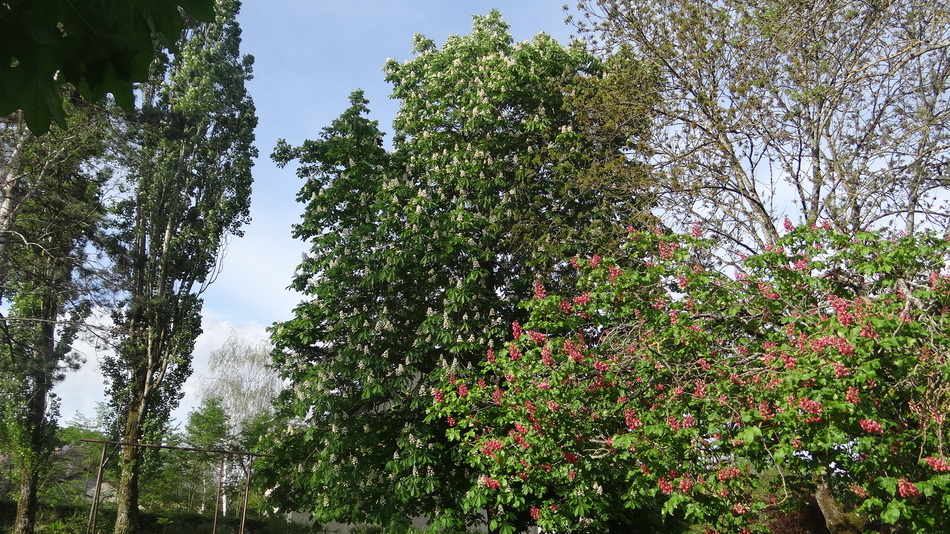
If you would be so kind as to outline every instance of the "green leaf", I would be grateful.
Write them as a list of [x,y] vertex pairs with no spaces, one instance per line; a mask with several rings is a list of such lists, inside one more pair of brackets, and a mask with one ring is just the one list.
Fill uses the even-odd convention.
[[881,514],[881,520],[888,524],[895,524],[901,517],[902,513],[906,510],[906,506],[903,501],[895,500],[891,500],[885,509]]

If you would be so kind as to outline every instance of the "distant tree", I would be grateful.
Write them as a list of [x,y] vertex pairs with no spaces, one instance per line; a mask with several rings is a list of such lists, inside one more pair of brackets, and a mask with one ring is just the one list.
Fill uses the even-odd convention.
[[88,108],[71,113],[69,131],[58,130],[38,139],[28,132],[19,114],[5,118],[0,132],[5,157],[0,161],[3,183],[0,189],[0,298],[8,308],[0,319],[0,373],[3,414],[0,436],[20,473],[17,517],[13,532],[32,533],[38,507],[38,489],[44,474],[50,466],[58,408],[52,386],[64,378],[64,371],[79,364],[71,346],[91,308],[90,295],[85,288],[88,265],[86,249],[98,228],[105,210],[100,196],[108,175],[96,171],[109,139],[106,115],[99,110]]
[[220,449],[229,445],[231,434],[231,425],[221,398],[210,396],[204,399],[198,408],[189,413],[185,427],[184,441],[188,447],[207,449]]
[[[696,222],[717,235],[729,248],[755,251],[778,240],[781,223],[787,215],[795,223],[815,224],[827,219],[835,228],[852,234],[866,229],[888,227],[910,233],[918,229],[946,230],[950,225],[946,200],[950,134],[950,11],[941,3],[907,0],[876,2],[774,0],[766,2],[739,0],[718,1],[666,0],[647,2],[628,0],[582,0],[575,19],[583,33],[608,51],[628,46],[632,54],[657,68],[663,79],[661,97],[651,101],[656,123],[641,153],[651,161],[661,187],[662,220],[686,232]],[[620,89],[615,99],[600,115],[608,119],[620,115],[643,94]]]
[[[225,408],[220,398],[210,396],[205,398],[197,409],[189,413],[183,437],[185,446],[194,448],[210,450],[222,450],[231,448],[233,441],[232,426]],[[209,502],[214,503],[217,482],[220,475],[220,455],[211,453],[189,452],[181,456],[187,467],[187,476],[182,482],[189,490],[185,493],[189,496],[190,506],[196,506],[197,512],[204,512]]]
[[276,402],[280,422],[265,472],[274,496],[286,508],[311,510],[319,521],[374,522],[395,529],[405,527],[413,516],[428,515],[436,526],[459,527],[482,511],[459,509],[460,498],[470,489],[470,474],[445,438],[446,422],[425,420],[425,409],[432,404],[432,374],[453,365],[463,370],[503,336],[510,321],[523,316],[515,303],[530,294],[536,274],[558,272],[558,276],[571,276],[564,263],[548,259],[618,242],[620,225],[640,215],[647,201],[628,195],[606,196],[589,181],[612,179],[588,172],[595,163],[607,163],[628,182],[641,175],[639,166],[624,154],[631,136],[603,140],[588,137],[567,101],[580,91],[589,91],[606,68],[580,47],[564,47],[545,34],[515,45],[498,12],[475,18],[471,35],[450,37],[442,47],[417,34],[414,58],[404,63],[388,62],[385,72],[401,105],[395,121],[394,150],[386,152],[377,123],[366,118],[368,104],[359,91],[350,96],[351,106],[315,139],[295,148],[281,141],[272,156],[281,166],[299,162],[298,175],[306,181],[297,198],[307,208],[293,235],[310,242],[311,252],[299,267],[292,286],[308,298],[295,309],[293,318],[272,328],[278,369],[290,385]]
[[60,87],[70,83],[84,99],[96,101],[111,93],[119,104],[129,111],[133,108],[133,83],[147,81],[151,63],[156,53],[156,38],[162,46],[173,48],[184,24],[180,10],[186,11],[189,17],[205,22],[214,21],[213,0],[96,0],[82,3],[12,0],[0,4],[0,117],[21,109],[31,131],[38,136],[45,133],[54,119],[62,128],[67,125]]
[[[253,345],[236,333],[228,338],[225,344],[211,352],[208,371],[211,375],[204,380],[201,393],[202,399],[216,399],[229,419],[232,434],[237,437],[244,435],[248,439],[257,432],[251,428],[256,426],[261,418],[271,419],[273,415],[272,404],[282,388],[281,380],[277,372],[272,367],[273,346],[267,340]],[[252,447],[257,444],[242,440],[242,447]]]
[[[252,58],[240,54],[240,30],[235,19],[240,5],[233,0],[219,0],[215,22],[187,27],[179,43],[181,51],[173,60],[155,62],[150,82],[142,86],[142,105],[133,127],[139,136],[127,159],[128,195],[116,201],[106,242],[121,291],[121,300],[113,312],[115,354],[102,364],[109,381],[110,404],[117,414],[121,440],[134,443],[151,433],[158,436],[180,398],[180,387],[191,372],[192,349],[200,330],[201,293],[212,282],[220,267],[219,261],[229,235],[240,235],[240,227],[248,221],[256,118],[253,104],[244,84],[250,77]],[[125,446],[121,456],[122,473],[117,491],[118,509],[116,534],[128,534],[135,531],[141,449]]]

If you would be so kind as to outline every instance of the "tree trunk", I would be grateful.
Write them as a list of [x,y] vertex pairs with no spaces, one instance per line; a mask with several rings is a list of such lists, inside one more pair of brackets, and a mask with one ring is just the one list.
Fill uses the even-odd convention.
[[52,444],[46,439],[49,426],[47,419],[48,397],[51,386],[51,377],[47,370],[53,360],[55,351],[54,324],[50,318],[59,307],[56,297],[46,297],[42,318],[46,319],[41,325],[34,346],[27,350],[27,364],[33,370],[24,378],[31,387],[21,423],[28,438],[25,451],[19,453],[20,478],[14,534],[33,534],[38,509],[38,486],[42,467],[48,463]]
[[824,517],[828,530],[833,534],[859,534],[863,532],[867,522],[861,517],[854,513],[847,513],[841,503],[836,500],[833,495],[829,484],[826,480],[822,479],[818,481],[815,494],[815,498]]
[[20,468],[20,479],[15,523],[13,530],[13,534],[33,534],[38,507],[38,495],[39,473],[31,461],[31,465],[25,465]]
[[[120,461],[120,478],[116,494],[117,512],[114,534],[135,534],[138,522],[138,503],[139,493],[138,480],[141,457],[141,447],[123,446]],[[141,408],[146,400],[138,395],[133,395],[134,399],[126,415],[125,427],[121,440],[126,443],[138,443],[141,433],[142,412]]]

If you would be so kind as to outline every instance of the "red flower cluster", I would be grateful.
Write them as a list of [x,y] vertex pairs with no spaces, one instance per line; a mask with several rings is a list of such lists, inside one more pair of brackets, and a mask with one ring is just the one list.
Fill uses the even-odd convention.
[[611,283],[616,283],[616,279],[622,275],[622,271],[619,267],[611,265],[608,269],[609,270],[608,279]]
[[846,300],[835,295],[828,295],[827,299],[833,308],[841,324],[847,326],[855,323],[854,317],[850,310],[850,306]]
[[586,292],[582,294],[577,296],[572,299],[575,304],[582,305],[588,304],[590,301],[590,292]]
[[856,387],[850,386],[847,391],[846,395],[846,399],[848,402],[856,405],[860,403],[860,395],[859,391]]
[[503,448],[503,443],[499,440],[486,440],[483,444],[481,451],[484,455],[490,456],[494,456],[495,452]]
[[950,465],[944,459],[940,458],[932,457],[925,458],[925,462],[934,470],[939,472],[943,472],[950,471]]
[[674,256],[674,252],[679,248],[679,244],[674,242],[668,244],[663,242],[660,242],[659,247],[660,257],[667,260],[672,260]]
[[821,420],[820,414],[823,412],[822,403],[811,399],[801,398],[799,400],[799,406],[810,415],[805,420],[806,423],[817,422]]
[[762,282],[758,282],[758,288],[761,293],[763,297],[770,299],[778,299],[780,296],[771,286]]
[[572,310],[573,306],[570,301],[563,300],[559,302],[559,307],[562,312],[568,315],[572,313]]
[[486,475],[483,474],[482,481],[485,486],[490,489],[496,489],[500,488],[500,481],[493,479]]
[[533,285],[534,293],[534,299],[542,299],[547,296],[545,288],[541,280],[536,280]]
[[584,358],[583,354],[580,351],[579,347],[573,343],[569,340],[565,340],[563,344],[563,349],[565,353],[569,356],[577,363],[583,362]]
[[741,471],[737,467],[733,466],[729,466],[719,470],[717,474],[719,481],[723,482],[730,479],[735,478],[741,475]]
[[683,493],[687,493],[691,490],[694,485],[694,481],[692,477],[687,475],[680,479],[679,484],[679,490]]
[[835,336],[823,336],[813,341],[811,348],[816,352],[820,352],[829,347],[835,347],[841,355],[846,356],[852,354],[855,348],[845,339]]
[[898,482],[898,494],[902,497],[906,498],[920,495],[918,488],[911,482],[906,479],[901,478]]
[[625,420],[626,424],[630,430],[635,430],[643,426],[637,415],[635,411],[631,408],[627,408],[624,413]]
[[851,375],[851,371],[844,365],[839,362],[833,362],[834,373],[836,378],[841,378],[846,377]]
[[512,335],[514,339],[518,339],[525,333],[518,320],[512,322]]
[[530,337],[532,341],[538,344],[543,344],[547,337],[548,336],[544,333],[532,330],[528,332]]
[[863,419],[859,422],[862,429],[869,433],[874,434],[878,434],[883,435],[884,431],[880,423],[874,420],[867,419]]
[[659,478],[658,485],[661,491],[665,494],[669,494],[673,493],[673,486],[671,482],[665,478]]
[[504,391],[497,387],[496,388],[493,393],[493,399],[496,404],[500,405],[502,400],[504,396]]

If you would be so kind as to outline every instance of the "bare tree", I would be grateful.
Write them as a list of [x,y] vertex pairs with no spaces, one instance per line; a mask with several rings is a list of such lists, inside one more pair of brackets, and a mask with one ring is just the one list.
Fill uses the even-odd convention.
[[246,425],[259,416],[272,413],[271,404],[282,389],[282,382],[276,371],[271,367],[273,347],[267,340],[253,344],[234,332],[221,347],[213,351],[210,356],[209,371],[212,375],[203,383],[201,395],[203,402],[211,398],[218,398],[233,427],[232,433],[239,436]]
[[[950,212],[946,207],[950,84],[950,16],[946,3],[908,0],[858,2],[838,0],[711,1],[681,0],[582,0],[576,24],[596,45],[612,51],[623,45],[654,65],[663,77],[662,98],[654,100],[655,125],[648,155],[660,179],[662,216],[682,229],[698,223],[721,236],[729,248],[754,250],[777,240],[782,219],[808,224],[827,223],[847,232],[886,227],[910,233],[923,228],[945,230],[950,226]],[[642,95],[628,94],[624,105],[638,104]]]

